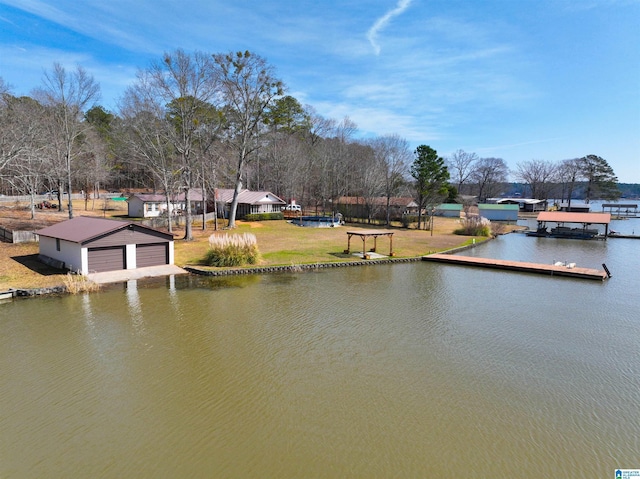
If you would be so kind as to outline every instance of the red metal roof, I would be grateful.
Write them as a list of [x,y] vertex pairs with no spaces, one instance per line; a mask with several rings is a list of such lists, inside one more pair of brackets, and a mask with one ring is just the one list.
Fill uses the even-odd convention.
[[[107,234],[132,225],[133,227],[147,230],[156,231],[156,230],[134,222],[81,216],[44,228],[35,232],[37,235],[56,238],[72,242],[82,243],[102,235]],[[158,232],[173,238],[171,234],[159,230]]]
[[[144,202],[166,202],[166,194],[151,194],[137,193],[131,196],[129,200],[135,197],[139,199]],[[200,189],[192,188],[189,193],[191,201],[202,201],[203,199],[202,190]],[[170,195],[170,199],[172,202],[185,201],[185,195],[184,191],[179,193]]]
[[134,194],[127,200],[132,200],[130,199],[136,198],[144,202],[166,202],[166,197],[165,195],[157,194]]
[[546,221],[560,223],[571,223],[594,224],[609,224],[611,219],[611,213],[590,213],[568,212],[556,212],[546,211],[538,213],[537,221]]

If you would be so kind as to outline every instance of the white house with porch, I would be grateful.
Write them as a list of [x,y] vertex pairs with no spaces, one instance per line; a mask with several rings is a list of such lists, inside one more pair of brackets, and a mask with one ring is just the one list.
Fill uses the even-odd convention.
[[[281,207],[288,203],[269,191],[252,191],[245,189],[238,194],[238,204],[236,213],[236,217],[241,218],[249,214],[272,213],[276,213],[281,211]],[[215,192],[215,201],[217,202],[219,215],[223,215],[226,217],[233,199],[234,189],[217,189]]]

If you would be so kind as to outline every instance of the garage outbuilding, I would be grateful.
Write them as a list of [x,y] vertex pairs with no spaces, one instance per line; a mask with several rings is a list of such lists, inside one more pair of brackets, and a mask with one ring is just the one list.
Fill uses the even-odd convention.
[[150,266],[173,264],[174,258],[174,250],[173,235],[129,221],[121,221],[92,217],[77,217],[37,231],[39,238],[41,259],[48,263],[84,274],[100,272],[140,268]]

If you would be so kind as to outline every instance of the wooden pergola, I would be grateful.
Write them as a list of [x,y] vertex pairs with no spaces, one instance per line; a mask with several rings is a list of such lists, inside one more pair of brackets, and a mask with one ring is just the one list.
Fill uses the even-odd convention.
[[350,243],[352,236],[359,236],[362,241],[362,259],[368,259],[368,256],[366,248],[366,242],[367,238],[373,237],[374,241],[374,247],[368,251],[371,252],[376,252],[377,248],[377,238],[380,236],[388,236],[390,245],[389,250],[389,256],[394,256],[393,249],[393,231],[385,230],[360,230],[356,231],[347,231],[348,239],[348,243],[347,248],[344,252],[349,255],[350,251]]

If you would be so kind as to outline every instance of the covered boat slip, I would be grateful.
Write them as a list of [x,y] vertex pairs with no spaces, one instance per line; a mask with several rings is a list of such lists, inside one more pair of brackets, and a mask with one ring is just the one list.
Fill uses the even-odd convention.
[[[611,220],[611,213],[584,213],[562,212],[554,212],[546,211],[539,213],[537,218],[538,226],[536,231],[528,231],[527,235],[532,236],[557,238],[580,239],[606,239],[609,235],[609,224]],[[603,236],[597,228],[590,228],[591,225],[604,225],[604,233]],[[565,226],[565,224],[578,224],[582,227],[573,227]],[[546,223],[553,223],[556,225],[549,230]]]
[[389,236],[389,256],[394,256],[393,249],[393,231],[385,230],[360,230],[356,231],[352,230],[353,231],[347,231],[348,239],[348,244],[347,249],[343,251],[348,255],[351,249],[350,244],[352,236],[359,236],[362,241],[362,259],[370,259],[366,248],[366,239],[372,237],[374,241],[374,247],[368,251],[376,254],[377,248],[377,238],[380,236]]
[[640,212],[638,209],[638,204],[626,203],[602,203],[602,210],[603,212],[607,211],[615,217],[618,218],[634,218],[639,216]]

